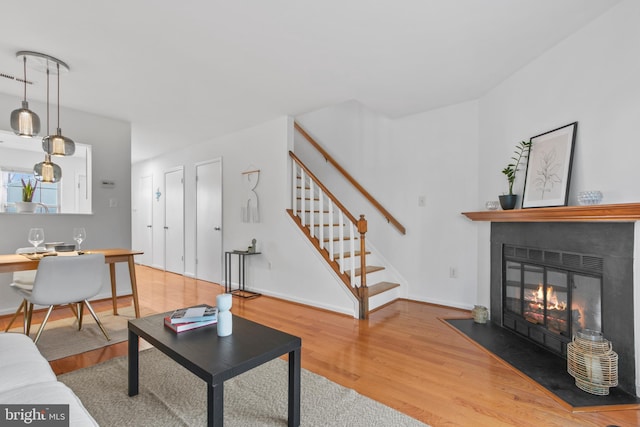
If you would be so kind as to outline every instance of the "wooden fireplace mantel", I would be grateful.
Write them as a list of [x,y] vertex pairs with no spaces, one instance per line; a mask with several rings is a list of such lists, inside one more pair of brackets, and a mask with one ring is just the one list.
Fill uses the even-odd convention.
[[618,204],[575,206],[552,207],[546,208],[535,208],[508,210],[490,210],[474,212],[463,212],[462,214],[473,221],[509,222],[625,222],[640,221],[640,203],[629,203],[625,204]]

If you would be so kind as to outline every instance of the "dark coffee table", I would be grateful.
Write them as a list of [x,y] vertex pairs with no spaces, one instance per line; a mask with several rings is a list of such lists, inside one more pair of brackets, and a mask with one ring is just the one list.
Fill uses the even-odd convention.
[[288,426],[300,426],[301,341],[299,337],[285,333],[233,315],[233,334],[226,337],[218,337],[215,324],[205,327],[176,334],[164,326],[164,317],[171,313],[164,313],[128,321],[128,378],[129,396],[137,395],[139,391],[139,358],[138,351],[139,337],[143,338],[158,349],[207,383],[207,396],[208,426],[223,426],[223,413],[224,381],[287,353],[289,363],[288,386]]

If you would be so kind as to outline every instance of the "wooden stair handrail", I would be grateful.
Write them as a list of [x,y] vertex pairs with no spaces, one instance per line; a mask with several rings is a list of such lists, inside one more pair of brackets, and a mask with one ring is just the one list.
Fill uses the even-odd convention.
[[310,144],[330,163],[344,176],[347,181],[353,185],[370,203],[384,216],[386,220],[398,229],[403,235],[406,234],[406,228],[396,219],[365,189],[326,151],[296,122],[294,122],[294,126],[297,131],[301,133]]

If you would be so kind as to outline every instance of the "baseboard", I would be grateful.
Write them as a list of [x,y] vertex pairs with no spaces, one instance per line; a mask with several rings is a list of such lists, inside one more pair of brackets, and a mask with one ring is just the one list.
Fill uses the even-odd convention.
[[[333,306],[334,305],[319,304],[316,302],[302,298],[298,298],[292,297],[287,294],[282,294],[261,289],[257,288],[251,288],[251,289],[247,287],[246,290],[259,293],[263,295],[268,296],[279,299],[304,305],[329,311],[347,315],[354,316],[354,312],[347,309],[343,307]],[[232,285],[232,289],[237,289],[237,284]]]
[[412,301],[424,302],[427,303],[437,305],[454,308],[466,310],[471,310],[473,307],[473,305],[463,304],[457,303],[450,301],[436,299],[424,298],[408,297],[405,299]]

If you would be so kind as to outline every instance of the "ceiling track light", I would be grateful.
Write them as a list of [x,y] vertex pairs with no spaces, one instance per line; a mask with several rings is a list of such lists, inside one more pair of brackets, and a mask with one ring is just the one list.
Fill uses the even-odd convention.
[[26,97],[27,78],[26,77],[26,67],[27,55],[22,52],[18,52],[17,57],[22,56],[23,60],[24,92],[22,104],[22,108],[12,111],[10,118],[10,124],[13,131],[17,135],[30,138],[38,135],[40,131],[40,120],[37,114],[29,109],[28,103]]

